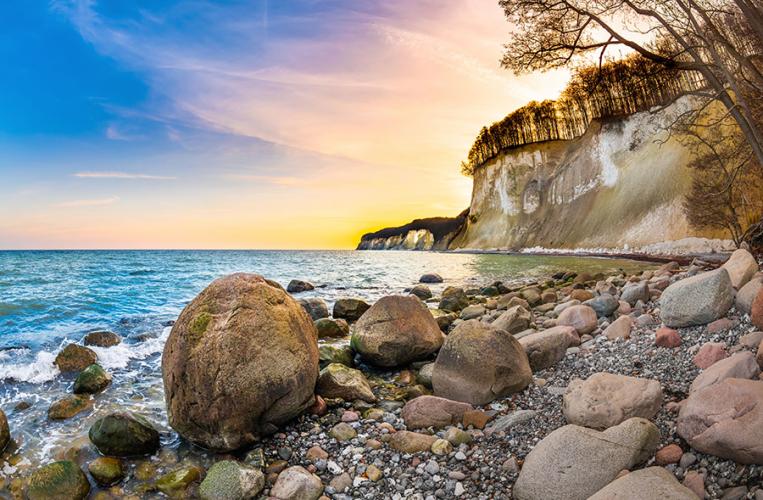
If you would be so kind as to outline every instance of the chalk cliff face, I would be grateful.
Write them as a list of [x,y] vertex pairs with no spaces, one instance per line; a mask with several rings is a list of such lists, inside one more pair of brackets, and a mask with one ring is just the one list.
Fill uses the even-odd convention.
[[390,250],[394,249],[415,250],[447,250],[454,237],[460,232],[465,223],[467,212],[466,210],[454,218],[440,217],[416,220],[403,226],[383,229],[374,233],[369,233],[363,236],[357,250]]

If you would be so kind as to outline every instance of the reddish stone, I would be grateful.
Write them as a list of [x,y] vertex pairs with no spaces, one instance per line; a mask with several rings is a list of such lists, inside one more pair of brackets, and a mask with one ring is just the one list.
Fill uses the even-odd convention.
[[706,369],[714,363],[729,356],[726,351],[726,344],[722,342],[718,343],[714,342],[709,342],[702,345],[693,359],[694,364],[701,369]]
[[[758,347],[756,359],[756,360],[762,371],[763,369],[763,339]],[[761,378],[763,378],[763,373],[761,373]]]
[[662,448],[657,451],[655,457],[655,461],[657,465],[665,465],[677,463],[680,461],[683,451],[679,445],[675,444],[670,444]]
[[323,398],[319,395],[315,395],[315,403],[308,409],[308,413],[319,416],[323,416],[327,414],[328,410],[327,404]]
[[681,345],[681,338],[679,334],[676,330],[666,327],[660,327],[656,332],[655,341],[656,345],[662,347],[673,348],[677,347]]
[[736,324],[734,321],[728,318],[721,318],[707,325],[707,329],[708,333],[713,334],[719,333],[733,328]]
[[755,299],[752,304],[751,311],[751,317],[753,325],[759,329],[763,329],[763,287],[758,293]]
[[341,419],[342,422],[354,422],[359,420],[359,416],[356,412],[347,410],[343,413]]
[[688,471],[685,476],[683,483],[684,486],[689,489],[696,494],[699,499],[705,499],[704,475],[695,471]]
[[467,410],[463,416],[463,426],[467,429],[470,425],[476,429],[484,429],[487,424],[491,419],[492,417],[484,411],[478,410]]

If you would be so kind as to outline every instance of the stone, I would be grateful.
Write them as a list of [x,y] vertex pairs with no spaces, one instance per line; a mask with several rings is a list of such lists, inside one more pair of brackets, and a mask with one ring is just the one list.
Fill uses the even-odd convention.
[[377,467],[372,464],[367,467],[365,474],[368,479],[374,482],[376,482],[382,479],[383,475],[382,471]]
[[292,293],[302,293],[302,292],[314,290],[314,285],[308,282],[296,279],[293,279],[288,283],[287,288],[287,292]]
[[746,334],[740,337],[739,344],[750,349],[756,349],[763,340],[763,331],[754,331]]
[[348,323],[342,319],[320,318],[314,322],[319,339],[330,338],[341,338],[349,335],[350,329]]
[[481,305],[477,304],[475,305],[471,305],[461,310],[460,317],[463,320],[467,320],[480,318],[482,316],[486,313],[486,308]]
[[49,500],[53,499],[80,500],[87,498],[90,491],[90,485],[84,473],[73,461],[57,461],[41,467],[34,471],[27,480],[26,499],[31,500]]
[[448,336],[436,359],[432,377],[432,384],[435,395],[449,399],[480,405],[488,403],[499,397],[503,397],[521,391],[532,382],[532,373],[526,353],[519,342],[506,332],[473,320],[460,323]]
[[265,483],[264,475],[258,468],[240,463],[232,460],[223,460],[213,464],[208,470],[199,488],[199,497],[203,500],[244,500],[255,498],[264,487]]
[[152,454],[158,450],[160,445],[159,434],[150,422],[139,415],[127,412],[115,412],[99,419],[92,425],[89,431],[89,438],[101,454],[119,457],[139,456]]
[[655,455],[655,463],[658,465],[678,464],[683,455],[683,451],[679,445],[674,443],[663,447],[658,450]]
[[763,275],[760,275],[753,278],[738,291],[735,300],[735,305],[738,311],[745,314],[751,314],[752,306],[753,302],[763,288]]
[[108,331],[96,331],[88,333],[84,338],[83,342],[85,346],[110,347],[118,345],[121,341],[121,337],[115,333]]
[[432,446],[438,437],[409,431],[399,431],[389,436],[388,444],[394,449],[403,453],[411,453],[426,452],[430,451]]
[[640,301],[646,303],[650,300],[651,296],[648,284],[645,280],[641,282],[630,284],[623,287],[620,296],[620,300],[624,301],[632,307],[636,305],[636,303]]
[[476,409],[474,410],[465,411],[462,424],[465,428],[472,427],[476,429],[484,429],[487,424],[492,418],[490,414],[481,410]]
[[662,467],[649,467],[644,469],[631,472],[615,480],[591,496],[589,500],[627,500],[636,498],[635,493],[639,500],[662,500],[666,499],[677,500],[697,500],[694,492],[678,482],[675,476]]
[[712,334],[716,334],[724,332],[731,329],[736,326],[737,323],[733,320],[729,318],[721,318],[712,322],[707,325],[707,329],[708,333]]
[[353,359],[354,353],[352,349],[349,345],[321,344],[319,347],[319,363],[322,368],[332,363],[339,363],[349,367],[353,367]]
[[712,455],[733,460],[742,464],[763,464],[763,381],[728,378],[717,383],[691,393],[681,407],[676,424],[677,431],[695,450]]
[[305,456],[307,460],[314,462],[318,460],[328,460],[329,454],[319,446],[316,445],[307,450]]
[[352,487],[352,479],[350,475],[346,472],[335,477],[330,481],[329,486],[339,493],[345,492],[347,490]]
[[425,283],[429,284],[442,283],[443,279],[439,274],[435,273],[426,273],[419,278],[419,283]]
[[83,395],[74,395],[65,397],[52,403],[48,410],[48,418],[52,420],[62,420],[70,418],[84,411],[92,409],[93,405],[93,401],[89,396]]
[[630,334],[633,327],[633,319],[628,316],[621,316],[613,322],[604,330],[603,335],[610,340],[621,339],[626,339],[630,338]]
[[437,323],[425,305],[415,296],[386,296],[377,301],[363,316],[356,325],[351,341],[352,348],[360,354],[363,359],[378,366],[393,367],[425,358],[438,350],[443,342],[443,336]]
[[603,294],[583,302],[583,305],[586,305],[592,308],[596,313],[599,318],[611,316],[619,307],[619,301],[611,295],[607,294]]
[[78,372],[97,362],[97,356],[95,352],[88,348],[76,344],[70,343],[62,350],[57,355],[54,362],[61,372]]
[[6,414],[0,408],[0,452],[4,451],[11,439],[10,429]]
[[709,323],[724,316],[732,306],[734,300],[732,283],[728,273],[724,268],[714,270],[683,279],[669,286],[662,294],[659,301],[660,305],[661,319],[666,326],[673,328],[702,325]]
[[433,297],[431,290],[426,284],[420,284],[415,286],[411,289],[409,293],[417,297],[422,300],[426,300]]
[[755,357],[752,352],[748,351],[738,352],[727,358],[718,361],[714,363],[697,376],[690,386],[689,392],[691,393],[712,385],[729,378],[746,379],[757,379],[761,372]]
[[450,312],[437,309],[431,309],[430,311],[438,325],[441,331],[447,332],[449,328],[458,317],[455,313]]
[[753,303],[751,307],[751,312],[750,314],[752,323],[755,327],[759,329],[763,329],[763,288],[758,294]]
[[684,478],[683,485],[692,491],[700,500],[704,500],[705,496],[706,496],[704,484],[705,479],[704,474],[691,470],[693,471],[687,471]]
[[435,396],[424,395],[413,399],[407,402],[403,408],[401,414],[407,428],[411,429],[426,428],[431,427],[438,429],[457,424],[462,422],[465,412],[473,409],[470,404],[451,400]]
[[519,304],[508,309],[499,316],[491,325],[497,328],[512,334],[520,332],[530,327],[532,320],[532,313]]
[[194,443],[216,451],[229,451],[251,444],[261,435],[274,432],[278,426],[297,416],[314,403],[313,393],[318,373],[319,359],[316,330],[312,320],[303,308],[277,284],[258,275],[238,273],[215,280],[184,308],[173,327],[165,346],[162,358],[162,370],[169,423],[181,436]]
[[432,375],[434,367],[434,363],[427,363],[421,367],[416,375],[416,381],[427,388],[432,389]]
[[673,348],[681,346],[681,339],[680,335],[676,330],[669,328],[665,327],[661,327],[656,331],[655,338],[655,344],[660,347]]
[[660,437],[658,428],[646,419],[633,418],[602,432],[574,425],[567,425],[553,431],[540,441],[527,456],[513,490],[514,498],[518,500],[585,500],[614,480],[623,469],[630,469],[651,457],[659,443]]
[[744,249],[737,249],[723,265],[722,268],[728,272],[733,287],[737,290],[741,289],[759,270],[757,262],[750,252]]
[[286,469],[279,474],[277,479],[270,492],[270,496],[276,499],[283,500],[317,500],[323,492],[323,485],[319,477],[309,472],[301,466],[293,466]]
[[472,442],[472,438],[471,434],[456,427],[449,427],[444,434],[444,438],[454,446],[458,446],[462,444],[467,444]]
[[588,290],[582,289],[574,289],[570,294],[570,300],[576,300],[582,302],[592,299],[594,296],[594,294]]
[[453,450],[453,446],[450,442],[445,439],[436,439],[431,447],[431,451],[434,455],[443,456],[450,454]]
[[701,346],[693,358],[694,364],[699,368],[704,370],[716,362],[727,357],[728,355],[726,351],[726,344],[722,342],[707,342]]
[[356,437],[357,433],[353,427],[349,423],[341,422],[337,424],[329,431],[329,435],[335,439],[340,442],[348,441]]
[[757,351],[756,360],[762,371],[763,369],[763,340],[762,340],[758,347]]
[[312,297],[310,298],[302,298],[297,301],[301,305],[314,321],[330,316],[327,304],[324,299],[316,297]]
[[441,299],[438,306],[438,309],[457,313],[469,305],[469,301],[467,296],[463,289],[458,287],[448,287],[443,291]]
[[343,319],[350,323],[357,321],[371,306],[363,300],[354,298],[341,298],[335,302],[332,314],[334,318]]
[[107,487],[115,484],[119,482],[124,478],[125,474],[123,463],[120,459],[112,457],[99,457],[88,464],[88,470],[97,484],[103,487]]
[[533,410],[516,410],[506,415],[498,418],[485,430],[487,435],[499,432],[507,432],[515,426],[531,421],[537,416],[537,412]]
[[558,326],[553,328],[529,335],[518,340],[520,344],[526,352],[530,366],[533,372],[542,370],[551,367],[564,358],[568,347],[573,346],[577,346],[580,342],[577,331],[572,326]]
[[155,485],[158,490],[170,497],[176,497],[181,495],[186,496],[185,493],[189,486],[200,479],[202,471],[198,466],[184,466],[163,475],[156,480]]
[[553,304],[557,302],[558,298],[557,293],[553,290],[544,290],[541,295],[541,302],[545,304]]
[[89,366],[79,373],[74,383],[73,390],[74,394],[94,394],[99,392],[106,388],[111,382],[112,376],[105,372],[101,366],[97,364],[94,364]]
[[342,364],[337,363],[333,363],[321,369],[316,388],[316,393],[321,395],[324,398],[340,398],[346,401],[361,400],[371,403],[376,402],[377,399],[373,393],[367,379],[361,371],[350,368]]
[[574,305],[563,310],[557,319],[557,325],[562,325],[571,326],[575,328],[580,336],[591,333],[598,327],[598,320],[596,312],[590,307],[585,305]]
[[602,372],[589,376],[586,380],[574,379],[569,384],[563,398],[563,413],[569,423],[599,429],[604,429],[617,425],[626,420],[635,417],[650,419],[656,415],[662,403],[662,391],[659,381]]

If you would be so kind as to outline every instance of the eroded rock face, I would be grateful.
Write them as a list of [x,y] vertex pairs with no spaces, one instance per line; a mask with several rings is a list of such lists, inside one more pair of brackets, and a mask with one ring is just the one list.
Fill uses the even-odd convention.
[[413,399],[407,402],[403,408],[401,414],[405,422],[407,428],[414,429],[432,427],[437,429],[461,423],[465,412],[473,408],[470,404],[434,396],[423,395]]
[[734,302],[734,294],[731,280],[726,269],[721,268],[714,271],[704,273],[681,280],[669,286],[660,297],[660,304],[661,318],[666,326],[673,328],[702,325],[715,321],[726,314]]
[[432,382],[435,395],[446,398],[478,405],[486,404],[497,398],[521,391],[532,382],[532,373],[526,353],[517,340],[505,331],[480,323],[476,319],[460,323],[448,336],[436,359],[432,377]]
[[638,500],[697,500],[697,496],[689,489],[678,482],[675,476],[662,467],[650,467],[633,471],[614,481],[591,496],[589,500],[625,500],[633,497],[634,492],[638,492]]
[[537,371],[545,369],[555,364],[565,357],[567,347],[579,345],[580,341],[576,330],[570,326],[559,326],[523,337],[519,341],[527,354],[532,371]]
[[722,266],[729,274],[733,287],[738,290],[742,288],[755,274],[758,270],[758,265],[756,260],[749,251],[742,249],[735,250],[726,263]]
[[601,372],[592,375],[585,380],[575,379],[568,385],[563,401],[563,413],[569,423],[600,429],[605,429],[619,424],[632,417],[653,418],[659,410],[662,402],[662,392],[659,381]]
[[745,464],[763,464],[763,381],[730,378],[691,393],[689,397],[681,407],[677,421],[677,432],[694,448],[699,451]]
[[628,469],[647,460],[655,452],[660,440],[659,429],[646,419],[633,418],[602,432],[574,425],[567,425],[552,432],[535,447],[526,458],[513,491],[515,500],[585,500],[615,479],[623,469]]
[[380,299],[357,322],[351,343],[354,349],[366,360],[375,365],[386,367],[396,366],[420,359],[437,352],[443,341],[443,336],[435,319],[422,302],[416,296],[388,296]]
[[318,357],[317,334],[312,320],[301,306],[278,285],[257,275],[239,273],[215,280],[184,309],[174,326],[166,343],[162,359],[162,368],[169,423],[185,438],[204,447],[216,450],[233,450],[252,443],[259,434],[273,432],[277,426],[298,415],[311,404],[318,371]]

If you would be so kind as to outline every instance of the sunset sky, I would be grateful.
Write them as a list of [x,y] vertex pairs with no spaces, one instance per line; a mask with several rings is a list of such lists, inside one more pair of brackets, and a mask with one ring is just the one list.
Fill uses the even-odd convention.
[[478,130],[532,99],[555,98],[567,75],[554,73],[517,78],[498,64],[510,28],[495,0],[313,0],[185,1],[7,0],[0,5],[0,53],[3,63],[0,91],[0,248],[352,248],[365,232],[427,216],[455,215],[468,206],[472,181],[459,173],[459,165]]

